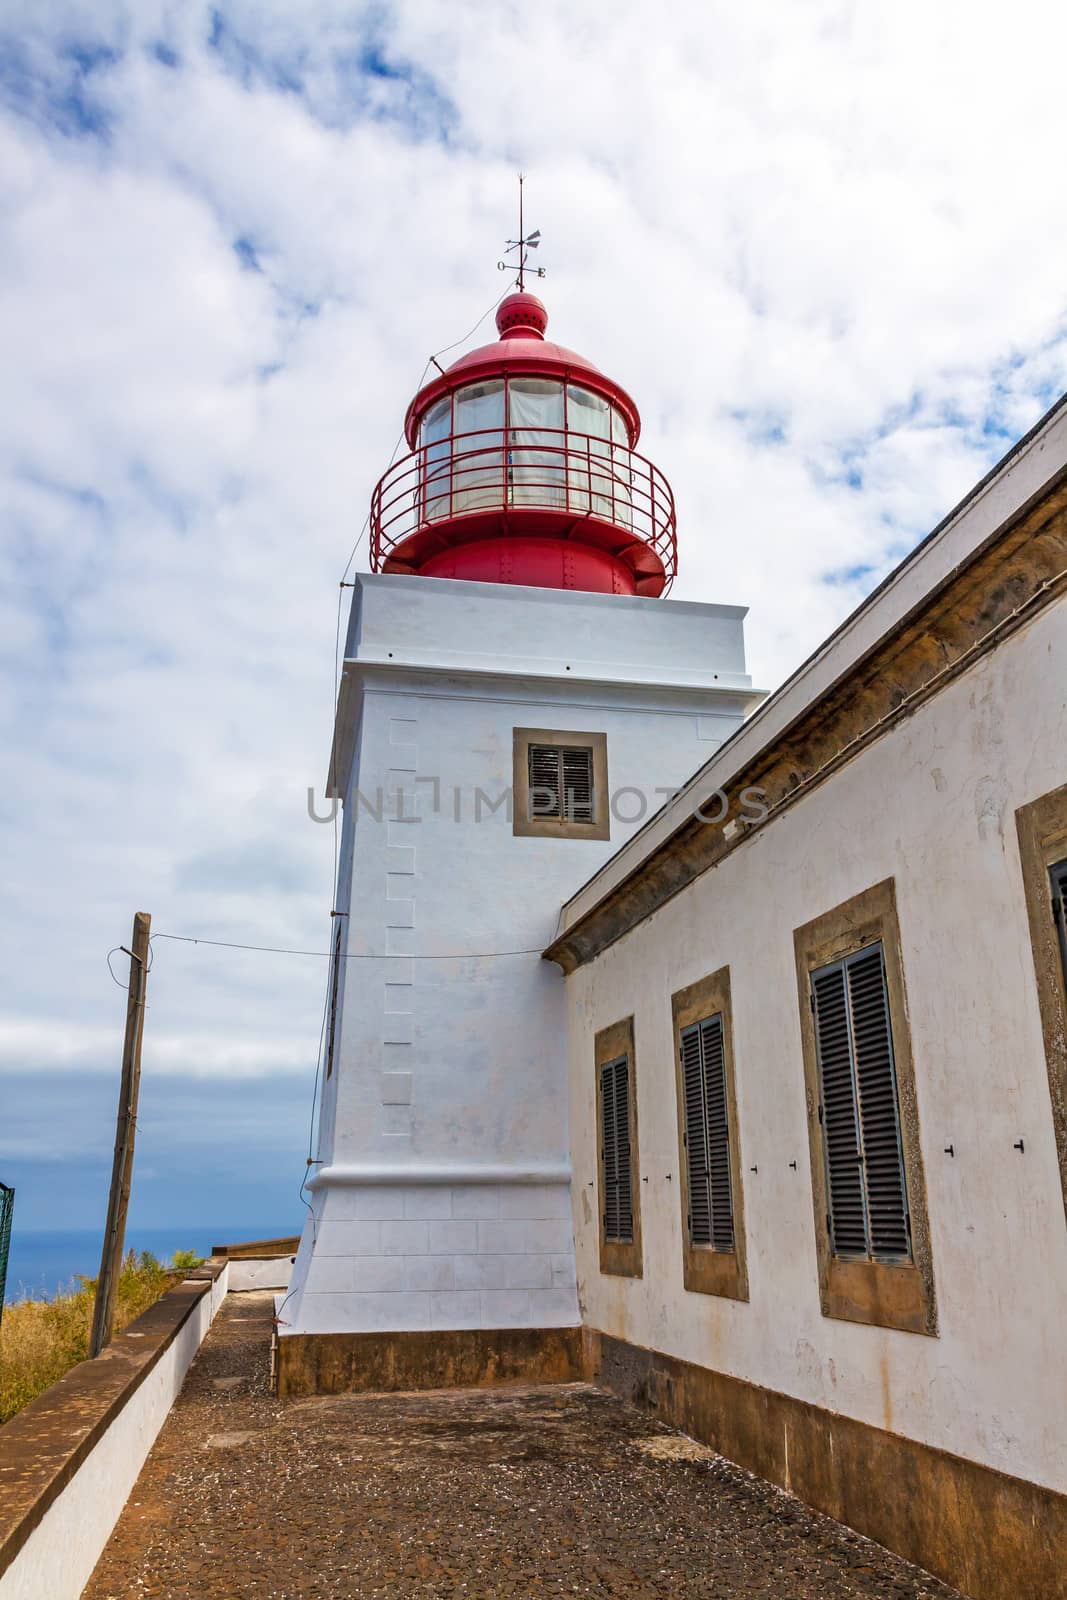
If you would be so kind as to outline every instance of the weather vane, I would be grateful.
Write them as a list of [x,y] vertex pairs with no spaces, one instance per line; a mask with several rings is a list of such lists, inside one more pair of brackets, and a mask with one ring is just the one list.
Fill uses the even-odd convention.
[[[539,228],[528,235],[524,233],[523,190],[525,175],[520,172],[518,176],[519,186],[519,238],[506,241],[506,256],[518,251],[516,284],[520,292],[524,290],[527,271],[532,275],[542,279],[547,275],[544,267],[527,268],[529,252],[539,247],[541,235]],[[505,271],[515,270],[516,262],[505,259],[498,262],[498,269]]]

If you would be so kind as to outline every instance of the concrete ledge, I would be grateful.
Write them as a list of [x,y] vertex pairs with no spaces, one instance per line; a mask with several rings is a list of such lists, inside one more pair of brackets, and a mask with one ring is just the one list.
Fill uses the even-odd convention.
[[324,1165],[305,1185],[308,1191],[340,1186],[410,1185],[415,1186],[440,1185],[569,1184],[573,1175],[570,1163],[530,1162],[517,1164],[459,1163],[438,1166],[365,1162]]
[[586,1329],[587,1375],[628,1401],[648,1406],[663,1420],[711,1446],[715,1450],[979,1600],[1064,1595],[1064,1552],[1067,1548],[1067,1495],[772,1390]]
[[483,1386],[511,1382],[573,1382],[583,1377],[582,1329],[576,1328],[384,1332],[280,1336],[276,1345],[276,1382],[279,1397],[303,1397],[318,1394],[402,1391]]
[[296,1254],[300,1240],[299,1235],[225,1245],[213,1245],[212,1250],[213,1258],[224,1258],[232,1262],[242,1260],[270,1260],[290,1257]]
[[228,1263],[213,1259],[189,1275],[119,1335],[97,1359],[78,1364],[0,1429],[0,1600],[78,1600],[208,1328],[227,1291]]
[[294,1259],[300,1242],[298,1236],[213,1246],[213,1256],[225,1258],[229,1263],[228,1287],[230,1293],[241,1293],[258,1290],[287,1289],[290,1282]]

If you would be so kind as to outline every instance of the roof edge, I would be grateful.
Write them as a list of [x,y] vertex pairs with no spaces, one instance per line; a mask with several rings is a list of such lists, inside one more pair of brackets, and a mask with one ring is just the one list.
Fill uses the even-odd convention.
[[[554,960],[570,934],[643,873],[653,858],[668,852],[681,837],[708,787],[729,785],[733,775],[765,759],[820,708],[830,703],[885,647],[897,639],[984,558],[988,558],[1027,520],[1028,515],[1054,497],[1067,478],[1067,398],[1065,394],[930,532],[878,586],[711,757],[670,800],[564,903],[561,916],[562,934],[545,955]],[[940,544],[976,514],[991,490],[1005,488],[1033,448],[1055,444],[1052,458],[1016,486],[1016,496],[1006,493],[973,531],[973,539],[948,552],[939,569],[878,631],[870,629],[850,658],[845,651],[845,640],[887,607],[887,597],[937,555]],[[1063,575],[1038,559],[1016,576],[1018,582],[1033,584],[1033,598],[1052,598],[1051,586]],[[1002,599],[1013,617],[1020,606],[1011,607],[1019,587]],[[839,671],[833,670],[835,653],[842,657]],[[814,676],[821,665],[821,681]]]

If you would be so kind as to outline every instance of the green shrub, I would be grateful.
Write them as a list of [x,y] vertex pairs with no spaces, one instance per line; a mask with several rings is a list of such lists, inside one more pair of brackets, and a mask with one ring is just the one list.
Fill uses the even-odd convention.
[[179,1250],[174,1252],[171,1265],[176,1269],[187,1271],[197,1268],[202,1265],[205,1258],[190,1250]]
[[[0,1324],[0,1424],[6,1421],[67,1371],[87,1357],[97,1279],[79,1277],[81,1288],[49,1301],[25,1299],[5,1306]],[[175,1251],[173,1265],[164,1265],[149,1251],[137,1254],[131,1250],[124,1260],[117,1287],[115,1333],[124,1329],[202,1259],[192,1251]]]

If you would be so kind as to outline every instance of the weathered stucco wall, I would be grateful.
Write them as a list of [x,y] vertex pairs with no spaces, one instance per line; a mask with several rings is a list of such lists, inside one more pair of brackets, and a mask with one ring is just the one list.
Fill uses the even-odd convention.
[[[1006,640],[915,712],[567,980],[577,1268],[583,1321],[604,1332],[1060,1490],[1067,1488],[1067,1441],[1062,1425],[1067,1383],[1062,1313],[1067,1300],[1067,1241],[1014,812],[1067,778],[1067,607],[1060,601]],[[939,1318],[937,1338],[824,1318],[820,1311],[793,929],[889,877],[895,880]],[[684,1291],[671,1014],[671,992],[729,965],[750,1300],[746,1302]],[[632,1013],[635,1031],[645,1275],[640,1279],[604,1277],[598,1267],[593,1039],[596,1031]]]

